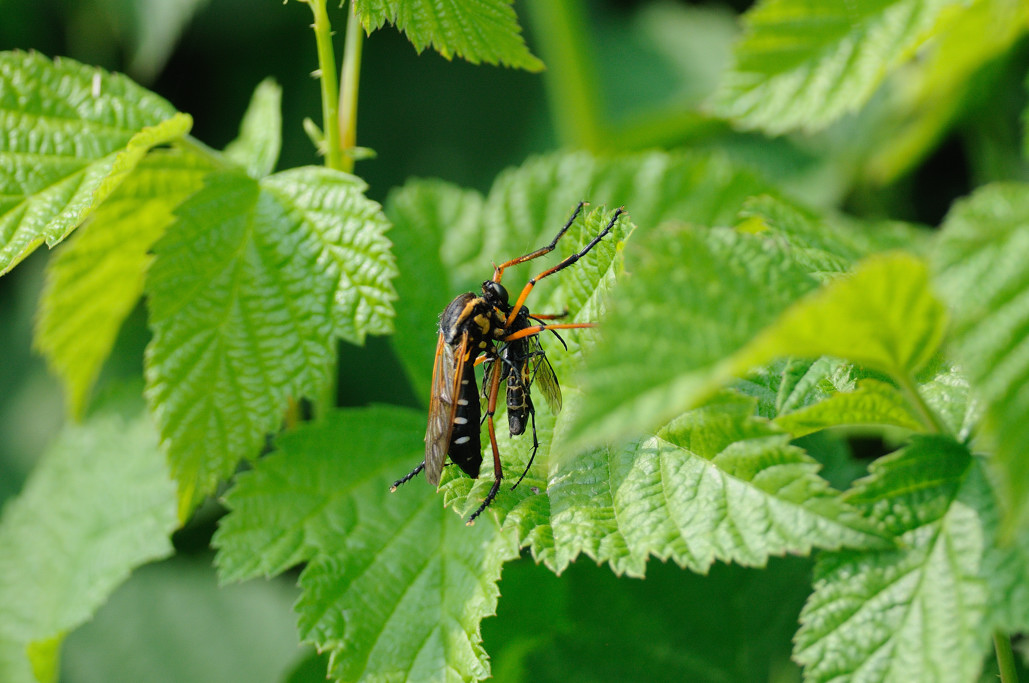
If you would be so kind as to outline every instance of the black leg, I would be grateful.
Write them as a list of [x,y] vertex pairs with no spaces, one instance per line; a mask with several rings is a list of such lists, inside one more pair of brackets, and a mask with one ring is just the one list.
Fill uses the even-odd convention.
[[424,469],[425,465],[424,461],[408,474],[392,484],[389,491],[394,493],[399,486],[407,482],[419,474]]
[[494,282],[500,282],[502,276],[503,270],[508,267],[529,261],[549,253],[555,249],[558,242],[569,229],[586,204],[586,202],[580,201],[572,215],[558,233],[550,244],[546,246],[524,255],[503,263],[499,266],[495,266],[495,271],[493,279]]
[[535,413],[534,408],[530,406],[530,414],[532,429],[533,445],[530,458],[522,474],[511,488],[512,491],[519,485],[528,472],[533,462],[539,446],[536,429],[535,420]]

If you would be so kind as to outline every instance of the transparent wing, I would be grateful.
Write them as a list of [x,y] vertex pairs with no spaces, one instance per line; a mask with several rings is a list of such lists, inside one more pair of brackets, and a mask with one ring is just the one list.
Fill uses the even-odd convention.
[[535,354],[535,369],[533,375],[533,381],[540,390],[552,412],[556,414],[560,412],[562,405],[562,396],[559,383],[553,369],[537,340],[536,344],[537,350]]

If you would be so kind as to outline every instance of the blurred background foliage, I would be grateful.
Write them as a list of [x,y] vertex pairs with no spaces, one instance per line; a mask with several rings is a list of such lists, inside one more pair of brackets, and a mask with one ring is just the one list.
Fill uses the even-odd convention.
[[[735,130],[698,109],[729,63],[737,16],[750,2],[696,3],[666,0],[515,0],[530,48],[549,65],[543,74],[445,60],[430,49],[419,56],[405,37],[388,26],[365,39],[357,143],[378,153],[355,168],[378,202],[411,177],[437,177],[486,192],[499,171],[537,153],[564,147],[586,147],[601,152],[663,147],[719,147],[767,174],[809,204],[838,207],[860,216],[900,218],[936,225],[954,198],[985,180],[1029,178],[1018,140],[1026,97],[1022,80],[1029,44],[1001,32],[993,54],[964,55],[963,65],[974,76],[951,80],[954,53],[948,69],[899,75],[864,108],[816,136],[771,138]],[[560,579],[525,559],[504,569],[498,618],[484,621],[483,634],[497,680],[632,680],[645,671],[647,680],[798,680],[800,671],[789,661],[790,640],[810,579],[810,561],[787,557],[761,571],[718,565],[705,578],[653,563],[646,582],[614,578],[609,570],[578,564]],[[0,0],[0,49],[32,49],[124,72],[195,118],[193,136],[218,149],[233,138],[254,86],[270,75],[283,87],[283,146],[279,169],[319,162],[301,126],[305,117],[319,118],[320,104],[309,8],[273,0]],[[291,611],[296,575],[217,590],[208,542],[220,511],[206,508],[175,537],[176,558],[140,571],[65,646],[62,680],[72,683],[107,680],[118,671],[126,681],[323,681],[325,664],[296,647]],[[48,250],[39,250],[0,282],[0,503],[15,494],[62,421],[60,388],[31,348],[31,329]],[[419,404],[386,340],[372,337],[365,347],[341,353],[339,404],[382,403]],[[148,332],[142,309],[130,316],[97,388],[100,395],[140,376]],[[571,21],[580,60],[569,64],[546,34],[562,21]],[[586,90],[595,126],[581,127],[575,88]],[[711,656],[683,662],[676,644],[687,642]],[[729,604],[704,599],[710,595],[734,595]],[[337,10],[331,17],[341,34],[345,16]],[[965,30],[990,30],[989,17]]]

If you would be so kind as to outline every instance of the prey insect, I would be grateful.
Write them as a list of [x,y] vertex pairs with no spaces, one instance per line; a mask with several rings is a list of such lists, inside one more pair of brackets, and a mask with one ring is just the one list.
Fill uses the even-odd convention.
[[[489,392],[493,372],[501,372],[500,383],[506,383],[506,403],[509,432],[512,437],[525,433],[527,426],[531,422],[533,444],[523,473],[511,488],[514,489],[524,478],[532,464],[539,446],[535,422],[535,407],[532,400],[531,389],[534,382],[540,389],[552,413],[557,414],[562,408],[562,397],[559,382],[536,334],[504,343],[499,349],[496,360],[487,362],[483,381],[482,404],[488,408]],[[530,320],[542,323],[544,319],[556,319],[565,315],[532,316],[524,305],[509,330],[514,333],[533,326]],[[549,329],[567,349],[564,341],[553,328]]]
[[[524,434],[527,419],[532,422],[534,443],[530,464],[538,446],[535,429],[535,413],[530,391],[533,381],[537,383],[552,409],[560,410],[560,387],[537,338],[542,331],[594,327],[595,323],[548,323],[544,321],[561,316],[532,316],[524,304],[537,282],[572,265],[592,250],[613,228],[625,209],[617,209],[603,230],[581,249],[528,281],[513,304],[501,280],[505,269],[543,256],[553,251],[586,205],[581,201],[571,216],[548,245],[495,266],[492,279],[482,283],[481,294],[469,292],[458,295],[441,314],[433,371],[424,460],[410,473],[393,483],[391,491],[424,471],[429,484],[438,486],[447,456],[473,479],[478,477],[483,455],[480,434],[481,422],[486,422],[493,458],[494,483],[482,503],[468,519],[469,526],[492,503],[499,491],[503,474],[494,421],[501,381],[506,380],[509,429],[512,435]],[[482,388],[485,406],[481,406],[474,367],[481,362],[489,362]]]

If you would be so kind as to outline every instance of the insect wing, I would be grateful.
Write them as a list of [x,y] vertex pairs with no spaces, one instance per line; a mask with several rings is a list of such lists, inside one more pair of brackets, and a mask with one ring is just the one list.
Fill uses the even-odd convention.
[[534,382],[543,395],[553,414],[559,413],[562,407],[562,393],[557,378],[551,365],[542,350],[540,349],[535,361]]
[[427,480],[434,486],[438,485],[449,447],[457,405],[458,392],[465,365],[459,361],[464,356],[467,344],[467,332],[456,349],[445,342],[444,337],[440,334],[435,357],[427,430],[425,437],[425,471]]

